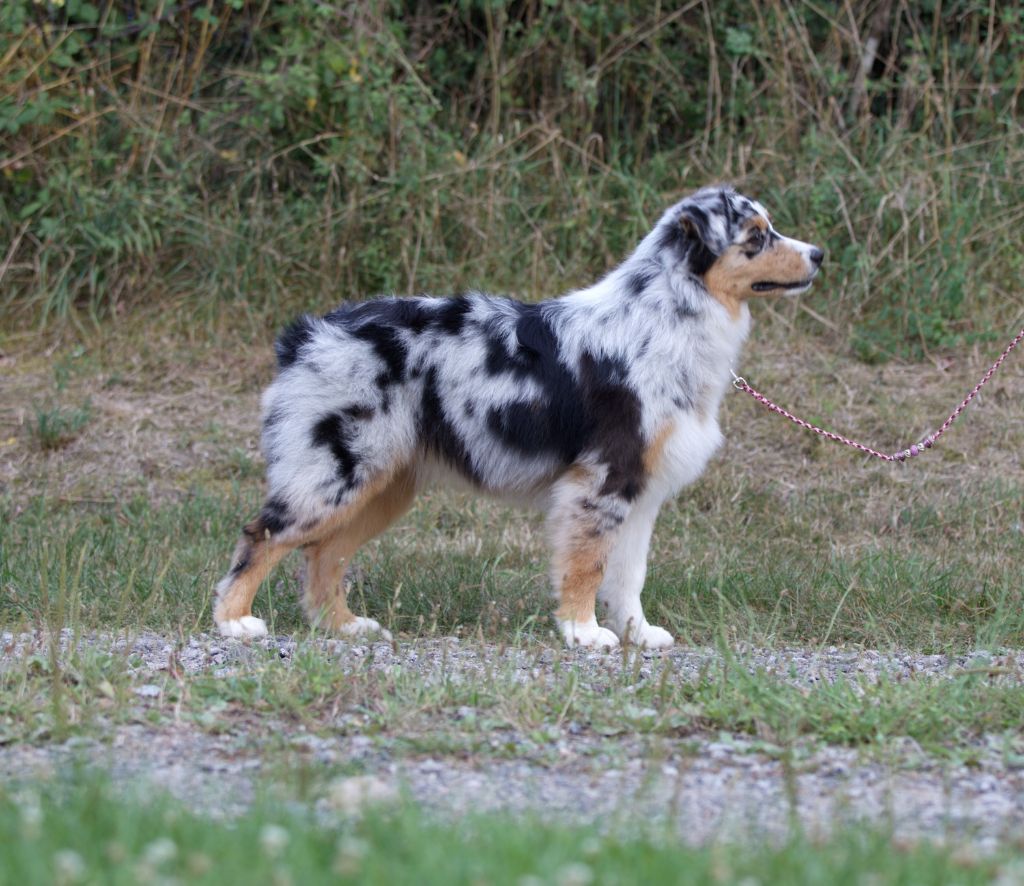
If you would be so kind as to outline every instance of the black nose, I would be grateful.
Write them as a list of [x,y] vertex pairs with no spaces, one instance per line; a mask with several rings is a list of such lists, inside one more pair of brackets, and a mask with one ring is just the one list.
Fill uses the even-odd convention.
[[824,253],[820,248],[814,247],[810,253],[809,258],[816,268],[820,266],[824,257]]

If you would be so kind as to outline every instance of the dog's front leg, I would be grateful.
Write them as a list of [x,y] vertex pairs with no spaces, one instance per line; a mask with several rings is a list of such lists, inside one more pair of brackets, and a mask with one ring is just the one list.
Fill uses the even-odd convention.
[[552,505],[548,517],[552,548],[552,583],[560,602],[555,617],[568,646],[600,647],[614,648],[620,644],[615,633],[598,625],[595,614],[596,600],[618,532],[630,509],[628,502],[618,495],[602,494],[602,472],[575,467],[555,487]]
[[667,648],[674,642],[671,634],[662,628],[648,623],[641,606],[641,596],[646,576],[648,551],[655,521],[662,502],[663,495],[650,494],[636,503],[620,528],[610,553],[603,581],[598,594],[598,601],[602,605],[606,622],[622,641],[648,648]]

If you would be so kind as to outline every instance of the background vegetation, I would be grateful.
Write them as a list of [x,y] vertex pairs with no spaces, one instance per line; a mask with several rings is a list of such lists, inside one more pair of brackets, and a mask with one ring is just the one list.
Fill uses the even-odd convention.
[[918,355],[1003,330],[1019,317],[1024,188],[1021,95],[1024,88],[1024,15],[1019,5],[986,0],[891,0],[712,2],[419,0],[360,3],[252,0],[6,0],[0,9],[0,295],[9,324],[105,323],[144,303],[210,322],[226,310],[254,331],[277,325],[287,311],[387,291],[450,291],[474,286],[534,298],[588,282],[623,256],[670,199],[711,180],[731,180],[766,201],[780,225],[828,247],[828,280],[791,315],[866,359]]
[[[721,410],[727,444],[699,483],[665,508],[654,539],[644,607],[683,647],[666,656],[593,656],[564,650],[551,629],[543,523],[486,501],[431,490],[392,532],[366,546],[353,566],[354,607],[395,631],[393,667],[374,664],[385,648],[323,641],[300,614],[298,557],[281,564],[256,597],[276,639],[244,646],[211,637],[210,599],[241,525],[260,505],[257,394],[273,372],[270,338],[291,313],[388,291],[443,293],[478,287],[536,300],[589,282],[621,259],[671,200],[709,181],[729,180],[768,204],[779,227],[828,248],[824,278],[806,297],[757,305],[758,335],[743,364],[753,382],[811,420],[893,449],[930,432],[1023,322],[1024,9],[998,0],[516,0],[366,0],[0,0],[0,834],[0,882],[211,880],[400,882],[433,870],[438,882],[617,882],[645,872],[651,882],[1020,882],[1019,816],[1002,812],[985,780],[1018,778],[1024,755],[1020,650],[1024,646],[1022,353],[1017,353],[939,446],[909,465],[874,464],[759,413],[749,398],[729,397]],[[606,771],[658,778],[665,761],[688,762],[737,738],[753,759],[779,759],[785,842],[684,848],[665,832],[613,834],[507,816],[433,819],[403,803],[391,813],[338,822],[321,814],[335,775],[384,770],[427,756],[468,770],[502,760],[600,782]],[[818,748],[861,753],[849,771],[902,798],[908,772],[943,780],[945,849],[894,840],[883,815],[878,832],[842,825],[828,838],[799,833],[797,774],[846,782]],[[120,789],[140,772],[207,789],[234,818],[207,818],[198,791],[187,804]],[[786,663],[830,654],[843,646],[835,681]],[[968,816],[970,802],[1000,836],[974,853]],[[269,794],[239,800],[239,759]],[[459,650],[471,679],[455,679],[442,650]],[[625,821],[638,818],[632,794],[621,794]],[[59,766],[73,757],[107,775]]]

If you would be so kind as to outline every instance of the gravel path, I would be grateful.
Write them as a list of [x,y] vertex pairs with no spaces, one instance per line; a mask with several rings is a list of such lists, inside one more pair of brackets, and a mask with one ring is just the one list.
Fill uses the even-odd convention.
[[[985,850],[1004,840],[1024,839],[1024,759],[1015,764],[998,737],[979,740],[970,767],[933,757],[908,740],[870,758],[846,747],[806,747],[788,765],[755,739],[724,735],[677,738],[631,734],[604,737],[566,722],[539,754],[507,755],[415,754],[350,727],[307,732],[295,725],[255,716],[230,722],[230,732],[205,732],[189,722],[117,726],[101,739],[76,738],[59,745],[12,744],[0,747],[0,778],[51,772],[75,758],[107,767],[118,782],[147,778],[202,810],[229,815],[246,808],[268,776],[264,750],[284,744],[292,757],[328,771],[365,772],[365,776],[339,776],[320,803],[345,810],[368,792],[386,797],[402,791],[429,809],[451,816],[467,811],[506,810],[536,814],[546,819],[591,821],[624,829],[651,818],[672,820],[685,840],[698,844],[719,835],[783,834],[794,811],[811,834],[827,832],[838,822],[856,819],[891,825],[898,839],[947,838]],[[339,664],[362,662],[372,668],[414,670],[428,679],[476,680],[497,668],[524,681],[545,680],[567,663],[579,667],[581,679],[599,681],[627,666],[620,657],[542,647],[504,649],[450,638],[401,642],[396,650],[387,644],[353,645],[324,641]],[[829,649],[745,650],[742,661],[804,686],[853,674],[870,680],[884,674],[945,680],[958,669],[996,664],[1001,671],[1024,670],[1024,652],[995,657],[984,652],[958,657]],[[271,638],[251,647],[200,634],[179,645],[153,633],[130,640],[93,636],[81,640],[85,645],[129,651],[136,656],[139,695],[171,664],[189,673],[234,674],[267,657],[260,646],[288,660],[297,647],[289,638]],[[676,679],[693,679],[719,655],[712,649],[679,649],[666,655]],[[40,635],[0,635],[1,667],[11,667],[46,641]],[[639,676],[658,675],[667,662],[653,653],[640,662]],[[502,732],[501,741],[530,740]]]

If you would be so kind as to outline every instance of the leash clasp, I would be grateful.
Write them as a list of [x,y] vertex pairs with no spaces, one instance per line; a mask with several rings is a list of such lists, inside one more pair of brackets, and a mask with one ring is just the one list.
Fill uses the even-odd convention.
[[737,374],[731,366],[729,370],[733,378],[733,387],[738,390],[744,390],[747,385],[746,379]]

